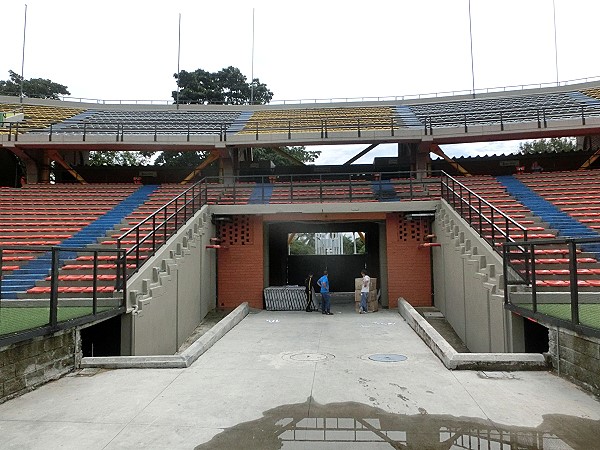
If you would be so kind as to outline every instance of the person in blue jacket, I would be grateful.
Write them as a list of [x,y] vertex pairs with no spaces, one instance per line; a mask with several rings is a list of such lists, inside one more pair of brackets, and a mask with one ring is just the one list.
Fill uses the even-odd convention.
[[322,310],[322,314],[333,315],[330,311],[330,289],[327,270],[325,270],[323,276],[316,282],[319,286],[322,297],[322,304],[321,306]]

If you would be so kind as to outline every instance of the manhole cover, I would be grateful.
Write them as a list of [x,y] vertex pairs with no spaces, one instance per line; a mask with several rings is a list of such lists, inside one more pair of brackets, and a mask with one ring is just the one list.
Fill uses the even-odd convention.
[[298,361],[313,362],[317,362],[335,358],[334,355],[323,353],[299,352],[298,353],[288,354],[283,356],[283,359],[287,360]]
[[371,360],[378,362],[399,362],[407,360],[407,358],[405,355],[395,354],[375,354],[368,357]]

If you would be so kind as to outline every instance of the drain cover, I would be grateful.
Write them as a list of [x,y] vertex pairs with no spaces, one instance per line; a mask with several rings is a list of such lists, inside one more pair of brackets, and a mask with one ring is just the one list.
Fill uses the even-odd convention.
[[375,354],[368,357],[371,360],[379,362],[399,362],[407,360],[407,358],[405,355],[397,354]]
[[330,354],[324,353],[299,352],[296,353],[283,355],[283,359],[295,361],[313,362],[317,362],[335,358],[333,357],[335,356]]

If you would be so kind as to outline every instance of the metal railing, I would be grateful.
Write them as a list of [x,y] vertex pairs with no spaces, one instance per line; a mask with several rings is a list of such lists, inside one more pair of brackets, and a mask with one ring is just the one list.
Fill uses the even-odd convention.
[[133,271],[128,271],[129,277],[140,268],[148,257],[154,255],[159,248],[163,245],[198,211],[208,202],[208,184],[206,179],[202,179],[158,209],[140,222],[120,235],[117,239],[117,249],[125,252],[126,259],[134,261],[135,266]]
[[[451,90],[425,93],[381,96],[370,96],[300,99],[275,99],[270,102],[271,105],[309,104],[322,103],[342,103],[376,101],[396,101],[421,99],[469,95],[535,89],[548,88],[592,82],[600,80],[600,76],[594,76],[568,80],[514,85],[471,89]],[[175,106],[174,99],[158,100],[93,99],[91,98],[68,96],[60,96],[59,98],[63,101],[112,105],[116,104],[149,105],[171,105]]]
[[504,131],[508,124],[536,123],[539,129],[547,129],[551,120],[579,120],[584,127],[590,117],[600,117],[600,108],[593,105],[573,105],[538,106],[476,110],[465,110],[416,113],[417,124],[408,125],[404,123],[404,118],[401,114],[378,115],[365,114],[353,117],[340,115],[323,118],[276,117],[249,121],[242,130],[229,131],[232,121],[182,121],[177,122],[165,120],[94,122],[88,121],[67,121],[56,122],[43,128],[33,128],[26,123],[9,123],[1,132],[7,136],[8,141],[19,141],[19,134],[28,133],[46,135],[49,143],[57,135],[79,136],[82,142],[97,136],[114,136],[114,142],[125,142],[140,136],[151,136],[154,142],[162,141],[164,136],[185,136],[188,143],[196,136],[218,136],[220,142],[226,142],[233,134],[244,136],[254,136],[254,140],[259,141],[265,136],[282,135],[283,139],[292,140],[300,135],[313,134],[324,140],[335,137],[335,133],[344,132],[346,138],[353,134],[356,138],[362,138],[366,131],[378,130],[380,139],[384,137],[394,138],[403,130],[410,130],[414,133],[419,127],[423,136],[434,135],[437,129],[448,128],[460,128],[468,135],[472,128],[484,125],[498,127],[497,131]]
[[[600,337],[600,301],[598,297],[599,284],[588,277],[596,275],[594,271],[579,267],[582,263],[595,262],[600,254],[600,238],[557,238],[553,239],[507,242],[503,244],[505,308],[527,317],[574,330],[583,334]],[[549,248],[555,253],[562,255],[562,265],[568,268],[549,273],[552,277],[549,284],[537,275],[548,274],[546,269],[539,269],[539,263],[536,258],[540,251]],[[591,261],[582,258],[580,254],[588,252],[594,255]],[[541,289],[553,289],[551,295],[546,295]],[[517,290],[519,286],[524,286],[526,289]],[[563,290],[568,289],[568,293]]]
[[442,171],[441,180],[441,196],[468,222],[470,226],[498,252],[502,252],[501,245],[507,242],[528,241],[527,228],[523,226],[462,183],[446,173]]
[[[58,330],[114,316],[123,312],[125,308],[127,279],[126,274],[125,251],[117,249],[76,247],[46,246],[12,246],[0,248],[0,344],[5,345],[54,332]],[[36,284],[40,283],[49,284],[48,295],[32,293],[28,298],[26,290],[19,294],[9,288],[10,273],[5,276],[2,267],[7,266],[6,254],[39,255],[32,260],[47,260],[49,264],[49,274],[41,280],[31,280]],[[64,283],[60,271],[65,261],[83,255],[89,255],[91,273],[80,286],[62,291],[59,286]],[[99,285],[99,271],[108,269],[102,267],[106,255],[110,256],[114,267],[107,270],[112,273],[109,278],[113,280],[108,291]],[[39,314],[33,315],[31,308],[48,308],[47,320],[39,318]],[[86,297],[67,298],[80,292],[86,292]],[[62,311],[67,312],[61,316]]]
[[258,193],[253,203],[265,204],[275,200],[268,192],[274,190],[283,194],[279,203],[334,202],[346,202],[410,200],[435,198],[439,191],[430,188],[439,186],[439,178],[422,178],[418,172],[385,172],[379,171],[357,174],[336,174],[274,175],[240,176],[228,178],[225,185],[221,177],[207,177],[196,183],[117,238],[117,248],[125,249],[127,258],[135,262],[135,270],[127,272],[129,277],[140,268],[148,257],[153,255],[163,245],[198,211],[206,204],[222,204],[233,205],[248,204],[252,193]]

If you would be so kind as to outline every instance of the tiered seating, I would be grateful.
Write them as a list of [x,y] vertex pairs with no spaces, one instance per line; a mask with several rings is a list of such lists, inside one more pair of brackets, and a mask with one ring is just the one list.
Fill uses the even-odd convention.
[[[60,245],[69,242],[71,246],[77,246],[74,236],[105,214],[140,187],[132,185],[28,185],[22,189],[0,188],[0,246],[4,247],[3,258],[3,293],[5,297],[15,289],[18,290],[24,280],[43,278],[48,272],[48,264],[42,261],[48,256],[34,250],[33,246],[43,246]],[[33,250],[21,250],[14,247],[31,247]]]
[[113,134],[118,131],[129,134],[155,134],[168,135],[177,134],[181,135],[189,133],[190,135],[209,134],[218,134],[233,126],[232,131],[237,131],[243,124],[234,124],[239,120],[243,121],[240,111],[159,111],[133,110],[129,111],[117,110],[103,110],[89,109],[54,126],[53,132],[58,133],[87,134]]
[[504,123],[541,120],[542,110],[545,120],[576,118],[581,117],[581,108],[586,107],[586,114],[592,114],[596,115],[600,113],[600,106],[589,102],[591,92],[584,92],[575,91],[571,92],[484,98],[445,102],[425,102],[409,106],[421,123],[426,123],[434,128],[438,127],[457,126],[466,121],[472,125],[484,125]]
[[[24,121],[19,123],[19,133],[23,133],[35,129],[43,129],[72,117],[84,111],[83,109],[75,108],[47,106],[20,104],[12,104],[0,103],[0,111],[5,112],[14,112],[16,111],[24,113]],[[0,128],[0,134],[8,133],[8,128]],[[13,133],[16,131],[13,128]]]
[[318,108],[294,109],[272,109],[256,111],[249,119],[240,133],[247,134],[255,134],[298,133],[321,132],[326,127],[328,132],[351,131],[356,131],[359,127],[363,130],[390,130],[393,124],[396,128],[401,125],[395,114],[394,108],[390,107],[320,107]]
[[[551,228],[527,208],[507,193],[505,189],[498,180],[490,176],[459,178],[461,182],[503,212],[527,228],[527,236],[529,240],[544,239],[552,239],[558,235],[557,230]],[[538,290],[554,291],[569,288],[568,249],[561,245],[538,246],[535,251],[536,283]],[[579,277],[578,284],[582,290],[597,290],[600,286],[600,265],[595,255],[578,249],[577,253],[578,273]],[[510,261],[513,267],[524,273],[526,264],[531,264],[516,250],[512,252]],[[518,227],[510,226],[511,237],[516,240],[523,239],[523,234],[518,231]],[[483,225],[483,234],[486,239],[491,239],[490,226]],[[472,225],[477,229],[480,223],[476,222]],[[471,204],[478,205],[474,200]],[[502,243],[497,243],[499,249]],[[498,225],[504,227],[504,223]],[[487,211],[483,211],[487,216]]]

